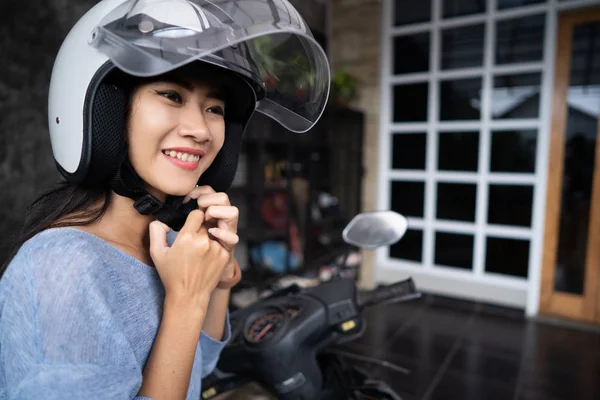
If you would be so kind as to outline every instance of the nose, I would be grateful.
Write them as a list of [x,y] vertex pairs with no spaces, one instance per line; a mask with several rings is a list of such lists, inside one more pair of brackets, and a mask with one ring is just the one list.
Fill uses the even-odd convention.
[[200,143],[212,140],[212,135],[208,125],[202,112],[197,107],[186,107],[182,112],[179,129],[179,134],[183,137],[190,137],[195,141]]

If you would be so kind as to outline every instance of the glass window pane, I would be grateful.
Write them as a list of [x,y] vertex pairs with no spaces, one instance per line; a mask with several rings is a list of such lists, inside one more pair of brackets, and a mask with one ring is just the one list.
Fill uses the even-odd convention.
[[538,118],[539,112],[541,75],[537,72],[532,74],[508,75],[498,76],[494,77],[494,88],[492,94],[492,118],[498,119]]
[[515,173],[535,173],[537,130],[511,130],[509,131],[496,131],[492,132],[491,143],[491,161],[490,172]]
[[514,19],[498,21],[496,28],[496,64],[501,64],[527,62],[541,61],[543,57],[543,45],[545,18],[543,14]]
[[568,101],[571,108],[579,108],[580,110],[589,114],[592,109],[596,116],[599,108],[591,108],[591,98],[598,95],[598,85],[600,81],[600,34],[598,31],[600,24],[583,24],[575,26],[573,33],[573,40],[570,67],[569,88]]
[[424,214],[425,194],[425,186],[424,182],[396,181],[391,181],[391,209],[408,217],[413,217],[422,218]]
[[472,67],[478,67],[483,65],[483,55],[485,28],[483,24],[477,25],[447,29],[442,31],[441,66],[442,69],[452,69]]
[[389,251],[389,257],[394,258],[408,260],[418,262],[422,261],[423,231],[414,229],[408,229],[402,239],[398,242],[390,246]]
[[440,120],[480,120],[481,89],[482,83],[481,78],[471,78],[465,79],[440,82]]
[[501,10],[519,7],[530,5],[543,3],[547,1],[545,0],[497,0],[498,9]]
[[527,278],[528,274],[529,250],[529,240],[514,239],[491,237],[487,237],[486,244],[486,261],[485,268],[486,272],[498,273],[501,274]]
[[591,227],[591,209],[594,199],[592,195],[594,174],[594,170],[598,165],[595,151],[598,139],[598,118],[600,107],[600,21],[577,24],[573,30],[570,67],[569,87],[567,93],[566,125],[563,161],[560,213],[554,284],[555,290],[575,294],[583,294],[586,280],[586,268],[588,252],[591,246],[599,245],[588,241],[588,234]]
[[394,122],[423,122],[427,120],[428,98],[428,83],[416,83],[418,84],[400,85],[395,85],[393,93],[394,115]]
[[486,11],[486,6],[487,0],[443,0],[442,2],[443,18],[447,18],[482,13]]
[[473,265],[473,257],[474,237],[470,235],[436,232],[435,239],[435,258],[434,263],[439,266],[448,266],[471,270]]
[[438,183],[437,188],[437,219],[466,221],[471,222],[475,221],[477,186],[476,184]]
[[411,1],[401,0],[395,0],[395,24],[396,26],[430,21],[431,17],[431,4],[432,0]]
[[489,188],[488,224],[510,225],[526,227],[530,227],[532,219],[533,191],[533,186],[493,184]]
[[474,172],[478,170],[479,133],[480,132],[440,132],[438,146],[438,169],[449,171],[469,171]]
[[427,72],[429,69],[430,45],[430,32],[411,35],[398,36],[393,39],[394,51],[394,74],[400,74],[422,72]]
[[424,170],[426,165],[426,133],[402,133],[400,134],[394,134],[392,141],[392,169],[403,169]]

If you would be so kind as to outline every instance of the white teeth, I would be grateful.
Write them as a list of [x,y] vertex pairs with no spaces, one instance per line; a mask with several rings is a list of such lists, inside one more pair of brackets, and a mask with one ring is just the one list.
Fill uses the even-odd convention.
[[186,162],[196,162],[200,159],[200,155],[194,155],[186,153],[165,150],[163,153],[168,156],[179,159]]

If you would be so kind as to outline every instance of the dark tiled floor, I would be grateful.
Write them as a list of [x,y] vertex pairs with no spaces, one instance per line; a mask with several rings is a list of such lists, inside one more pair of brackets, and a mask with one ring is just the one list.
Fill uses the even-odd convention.
[[379,366],[369,366],[375,376],[386,381],[406,400],[444,400],[448,399],[471,400],[600,400],[600,334],[593,329],[585,330],[528,320],[519,311],[428,295],[410,303],[384,305],[365,311],[368,327],[364,337],[343,347],[356,353],[379,358],[410,369],[411,373],[407,375]]

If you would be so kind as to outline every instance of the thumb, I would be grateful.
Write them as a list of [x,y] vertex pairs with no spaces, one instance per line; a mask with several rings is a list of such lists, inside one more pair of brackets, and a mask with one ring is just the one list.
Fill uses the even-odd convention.
[[171,230],[170,227],[160,221],[156,220],[151,222],[149,226],[150,240],[150,253],[153,258],[160,258],[167,252],[169,248],[167,240],[167,233]]

